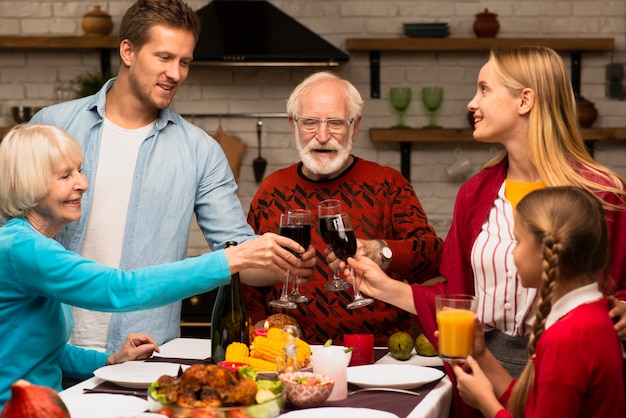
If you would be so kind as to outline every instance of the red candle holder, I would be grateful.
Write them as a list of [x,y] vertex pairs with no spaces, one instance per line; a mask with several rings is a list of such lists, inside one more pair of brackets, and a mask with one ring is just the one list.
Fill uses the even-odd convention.
[[259,336],[263,337],[267,337],[268,330],[264,328],[260,328],[262,329],[255,329],[254,334],[255,337]]
[[343,338],[343,345],[346,347],[353,347],[352,355],[349,366],[354,366],[365,365],[374,363],[374,338],[373,334],[346,334]]

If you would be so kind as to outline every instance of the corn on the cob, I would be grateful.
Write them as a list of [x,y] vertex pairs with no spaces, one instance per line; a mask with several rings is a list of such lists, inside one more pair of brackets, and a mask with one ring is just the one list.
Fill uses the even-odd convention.
[[247,346],[243,343],[237,342],[233,342],[227,346],[225,353],[225,360],[235,362],[245,362],[244,359],[249,357],[249,350]]
[[276,362],[271,362],[256,358],[250,357],[246,357],[242,362],[246,363],[252,367],[255,371],[260,372],[276,372]]
[[[271,332],[268,332],[268,337],[255,337],[250,348],[250,356],[252,357],[275,362],[277,357],[284,355],[284,347],[285,345],[281,338],[279,341]],[[308,362],[311,354],[310,346],[305,342],[299,339],[296,342],[296,360],[299,368],[304,368]],[[268,330],[272,331],[273,329]]]
[[[266,337],[256,336],[252,342],[249,349],[245,344],[237,342],[232,343],[226,348],[225,359],[227,361],[243,362],[248,364],[257,371],[276,371],[276,357],[284,355],[284,348],[285,344],[282,337],[282,330],[277,328],[270,328]],[[310,345],[298,338],[295,343],[296,345],[296,360],[299,368],[303,368],[308,365],[311,354],[311,350]]]

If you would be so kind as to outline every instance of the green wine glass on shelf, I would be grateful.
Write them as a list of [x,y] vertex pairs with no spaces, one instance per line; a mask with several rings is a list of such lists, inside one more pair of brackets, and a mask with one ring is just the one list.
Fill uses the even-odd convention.
[[396,129],[409,129],[410,127],[404,124],[404,115],[406,110],[409,106],[411,102],[412,97],[412,93],[410,87],[392,87],[390,90],[390,101],[392,105],[398,114],[398,123],[391,128]]
[[443,87],[434,86],[432,87],[426,87],[422,88],[422,101],[424,105],[429,112],[430,116],[430,120],[428,125],[424,126],[424,129],[441,129],[441,126],[438,126],[435,121],[435,116],[436,112],[442,104],[443,98]]

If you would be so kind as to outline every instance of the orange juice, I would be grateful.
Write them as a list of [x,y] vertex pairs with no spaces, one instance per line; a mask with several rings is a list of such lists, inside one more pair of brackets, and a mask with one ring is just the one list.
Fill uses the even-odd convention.
[[441,356],[451,358],[464,358],[471,354],[474,340],[475,313],[469,310],[459,309],[446,309],[436,312],[439,335],[439,351]]

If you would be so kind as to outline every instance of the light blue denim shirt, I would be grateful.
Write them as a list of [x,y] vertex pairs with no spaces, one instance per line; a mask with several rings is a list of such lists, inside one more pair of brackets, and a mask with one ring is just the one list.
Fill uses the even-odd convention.
[[[184,119],[170,108],[161,111],[154,128],[140,145],[127,215],[120,269],[130,269],[179,260],[186,257],[190,224],[195,211],[200,228],[212,250],[222,249],[227,241],[241,242],[256,236],[247,223],[237,195],[237,186],[224,153],[219,144],[203,130]],[[29,123],[45,123],[61,127],[78,140],[84,151],[84,171],[90,186],[95,180],[105,109],[106,93],[116,81],[111,78],[96,95],[46,107],[36,114]],[[129,332],[149,333],[160,344],[179,336],[181,301],[164,307],[138,312],[113,314],[108,334],[107,351],[114,352],[121,346]],[[89,216],[94,191],[91,187],[82,198],[82,219],[65,227],[56,238],[67,248],[80,253]]]

